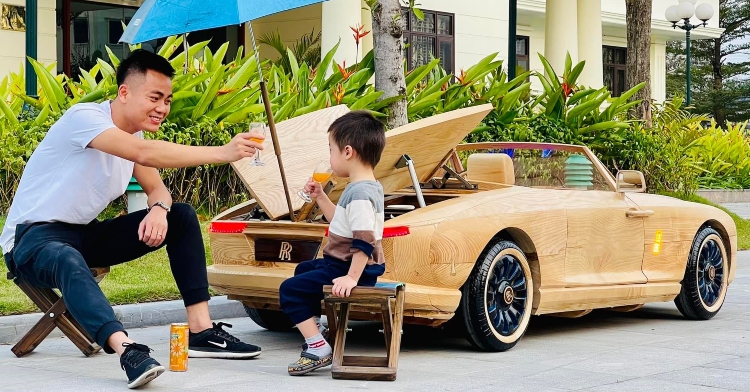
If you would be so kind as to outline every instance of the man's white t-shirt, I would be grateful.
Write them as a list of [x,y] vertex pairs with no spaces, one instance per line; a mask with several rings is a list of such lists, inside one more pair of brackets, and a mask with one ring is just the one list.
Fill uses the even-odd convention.
[[[103,131],[115,127],[111,115],[110,100],[102,103],[83,103],[72,106],[50,129],[30,158],[23,173],[0,238],[3,253],[9,253],[14,245],[16,224],[39,222],[63,222],[75,224],[86,224],[92,221],[106,208],[109,203],[123,194],[133,174],[134,162],[86,146]],[[133,135],[142,139],[142,131]]]

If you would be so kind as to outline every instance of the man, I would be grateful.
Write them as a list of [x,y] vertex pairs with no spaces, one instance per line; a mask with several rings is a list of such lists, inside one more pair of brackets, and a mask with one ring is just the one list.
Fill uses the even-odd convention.
[[[89,271],[89,267],[107,267],[135,259],[166,245],[172,272],[185,305],[190,332],[189,345],[190,356],[222,358],[249,358],[260,354],[261,348],[242,342],[222,329],[223,323],[212,323],[207,302],[209,298],[205,255],[199,222],[191,206],[173,202],[156,168],[181,167],[232,162],[250,156],[263,147],[249,139],[263,136],[242,132],[225,145],[218,147],[187,146],[161,141],[143,139],[141,131],[156,132],[170,111],[172,67],[165,58],[139,49],[122,62],[117,71],[118,94],[112,102],[75,104],[52,126],[29,160],[21,179],[0,238],[0,244],[9,270],[35,286],[60,289],[66,305],[73,316],[108,354],[117,353],[131,389],[143,385],[160,375],[165,369],[149,355],[149,348],[130,339],[98,285]],[[110,202],[124,193],[132,175],[148,195],[148,209],[100,222],[95,219]]]

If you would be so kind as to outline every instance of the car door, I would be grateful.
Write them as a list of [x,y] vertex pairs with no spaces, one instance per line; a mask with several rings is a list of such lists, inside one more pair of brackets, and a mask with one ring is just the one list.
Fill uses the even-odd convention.
[[607,190],[562,190],[560,195],[567,212],[567,239],[565,269],[566,287],[601,285],[646,283],[647,279],[642,270],[642,265],[644,250],[644,217],[638,215],[638,206],[625,194]]

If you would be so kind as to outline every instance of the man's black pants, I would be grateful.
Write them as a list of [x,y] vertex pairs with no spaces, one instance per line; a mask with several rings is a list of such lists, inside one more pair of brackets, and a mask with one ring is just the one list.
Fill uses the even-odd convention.
[[101,222],[94,221],[86,225],[78,225],[58,222],[23,225],[17,225],[15,245],[12,251],[4,256],[10,272],[37,287],[60,289],[64,301],[71,314],[107,353],[115,353],[105,342],[114,333],[120,331],[125,332],[123,325],[115,316],[114,311],[89,270],[94,267],[108,267],[136,259],[166,245],[173,275],[186,307],[209,299],[205,252],[198,219],[194,210],[189,204],[175,203],[167,215],[168,224],[166,238],[159,247],[150,247],[138,239],[138,228],[148,211],[143,210]]

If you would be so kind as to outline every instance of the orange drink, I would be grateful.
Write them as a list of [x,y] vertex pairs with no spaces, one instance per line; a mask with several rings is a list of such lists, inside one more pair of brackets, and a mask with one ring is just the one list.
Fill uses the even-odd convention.
[[330,178],[331,174],[332,173],[328,173],[325,172],[321,173],[314,173],[312,177],[313,177],[313,180],[320,183],[324,183],[325,182]]

